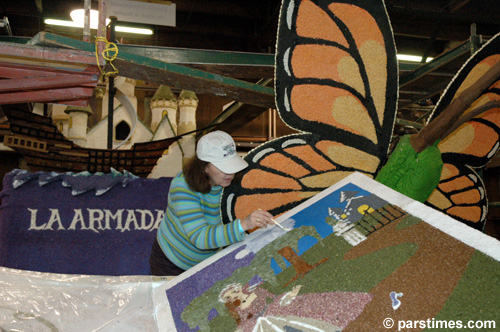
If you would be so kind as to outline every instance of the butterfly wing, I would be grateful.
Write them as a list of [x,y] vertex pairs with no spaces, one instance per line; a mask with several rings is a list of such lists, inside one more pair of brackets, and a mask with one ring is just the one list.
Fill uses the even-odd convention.
[[284,1],[282,5],[276,56],[276,101],[279,113],[284,122],[298,131],[314,133],[326,139],[342,142],[379,157],[385,157],[394,125],[397,94],[398,70],[394,43],[389,21],[382,1],[371,1],[369,5],[364,1],[341,2],[337,1]]
[[487,213],[487,203],[486,194],[483,183],[480,176],[469,166],[461,165],[455,165],[445,162],[440,182],[425,204],[440,210],[456,219],[461,221],[475,228],[482,229]]
[[[439,185],[431,195],[426,203],[435,208],[440,209],[455,218],[474,227],[481,229],[486,219],[487,207],[486,193],[483,182],[475,170],[484,166],[492,159],[499,147],[500,141],[500,108],[493,108],[468,121],[439,143],[438,147],[442,154],[444,165]],[[438,115],[463,91],[475,82],[495,64],[500,61],[500,33],[487,43],[472,57],[467,62],[452,81],[438,103],[429,121],[431,121]],[[484,92],[472,104],[465,114],[491,101],[500,100],[500,77]]]
[[[317,135],[305,133],[286,136],[269,142],[251,151],[245,158],[250,166],[241,173],[241,180],[237,181],[230,187],[224,190],[221,210],[233,218],[246,215],[258,208],[267,210],[276,216],[290,209],[311,197],[355,171],[363,172],[372,178],[380,160],[372,155],[340,143],[322,139]],[[365,163],[359,164],[360,159],[365,160]]]
[[398,69],[392,32],[383,1],[334,1],[284,0],[281,8],[276,55],[276,101],[278,112],[285,123],[300,132],[267,142],[251,151],[245,158],[249,166],[241,175],[241,180],[224,190],[221,206],[224,222],[247,215],[257,208],[267,209],[275,216],[285,212],[355,171],[359,171],[373,177],[386,156],[394,124],[397,96]]

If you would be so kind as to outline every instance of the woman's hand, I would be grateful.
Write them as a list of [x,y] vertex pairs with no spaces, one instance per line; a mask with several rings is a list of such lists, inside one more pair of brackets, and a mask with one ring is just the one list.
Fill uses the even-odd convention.
[[246,231],[252,230],[256,228],[264,228],[268,225],[273,224],[273,215],[268,212],[264,210],[257,209],[249,215],[240,221],[242,228]]

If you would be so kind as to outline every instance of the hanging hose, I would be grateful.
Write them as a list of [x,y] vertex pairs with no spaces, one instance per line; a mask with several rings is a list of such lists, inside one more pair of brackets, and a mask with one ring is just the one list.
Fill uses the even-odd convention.
[[[101,73],[101,82],[104,77],[113,76],[117,76],[119,71],[116,68],[112,63],[116,58],[118,54],[118,48],[116,44],[108,41],[105,37],[96,37],[96,48],[95,46],[96,59],[99,69]],[[105,42],[106,46],[102,52],[102,56],[111,66],[113,70],[105,73],[104,67],[99,66],[99,57],[97,43],[99,42]]]

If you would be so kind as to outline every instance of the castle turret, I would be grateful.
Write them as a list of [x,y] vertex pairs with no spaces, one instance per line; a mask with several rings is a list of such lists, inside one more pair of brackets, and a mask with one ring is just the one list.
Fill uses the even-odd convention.
[[[196,130],[196,111],[199,101],[196,95],[193,91],[186,90],[182,90],[179,96],[179,112],[178,135],[190,132]],[[195,155],[195,133],[188,135],[184,136],[179,142],[183,148],[183,163],[187,162],[190,159]]]
[[[195,92],[184,90],[180,93],[178,101],[168,87],[161,86],[151,100],[152,120],[152,129],[154,123],[162,122],[161,127],[157,128],[155,134],[155,139],[160,139],[173,136],[174,134],[181,135],[196,130],[196,110],[199,102]],[[164,153],[148,177],[152,178],[163,177],[173,177],[181,170],[184,163],[195,155],[195,133],[184,135],[181,139],[171,145]],[[166,121],[160,122],[167,111],[170,122]],[[179,106],[179,118],[177,126],[175,109]],[[175,132],[168,136],[170,125],[174,128]],[[159,118],[159,114],[164,115]]]
[[193,91],[186,90],[182,90],[179,96],[178,104],[179,106],[179,112],[178,135],[183,134],[192,131],[196,130],[196,110],[198,106],[199,101],[196,95]]
[[152,120],[151,121],[151,130],[155,131],[163,118],[168,117],[167,122],[164,126],[165,136],[168,137],[177,136],[177,105],[178,107],[177,99],[168,86],[161,85],[156,92],[152,98],[150,103]]

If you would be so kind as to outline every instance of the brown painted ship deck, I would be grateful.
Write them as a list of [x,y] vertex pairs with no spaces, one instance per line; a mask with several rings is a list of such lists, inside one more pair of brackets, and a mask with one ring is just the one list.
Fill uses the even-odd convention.
[[92,173],[99,172],[109,173],[112,168],[120,172],[127,171],[137,176],[147,177],[165,150],[181,137],[170,138],[151,142],[137,143],[129,150],[115,150],[83,148],[66,139],[57,129],[50,118],[20,110],[9,110],[5,112],[9,120],[12,134],[4,136],[4,143],[24,156],[31,171],[81,172],[88,171]]

